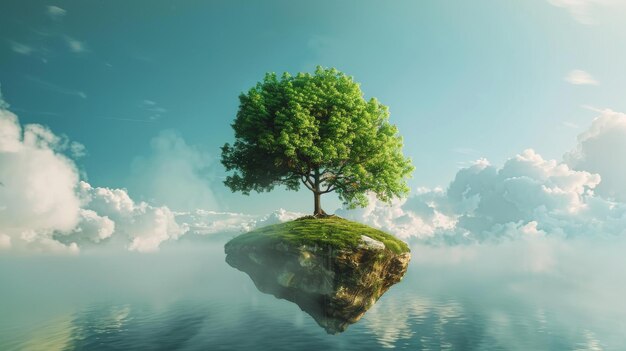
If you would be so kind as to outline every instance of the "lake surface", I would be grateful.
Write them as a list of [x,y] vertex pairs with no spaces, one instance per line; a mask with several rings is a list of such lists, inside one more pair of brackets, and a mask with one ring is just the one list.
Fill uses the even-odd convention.
[[258,292],[248,276],[226,265],[221,243],[182,243],[165,248],[157,255],[105,252],[87,252],[75,257],[0,257],[0,350],[377,350],[381,349],[420,350],[626,350],[626,280],[620,246],[609,243],[591,250],[586,243],[547,242],[489,246],[444,248],[414,247],[412,261],[405,279],[389,290],[361,320],[340,335],[329,335],[294,304]]

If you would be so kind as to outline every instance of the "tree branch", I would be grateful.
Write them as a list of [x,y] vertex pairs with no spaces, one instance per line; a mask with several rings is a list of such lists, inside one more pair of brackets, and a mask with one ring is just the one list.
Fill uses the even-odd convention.
[[330,173],[331,174],[333,179],[337,179],[340,177],[348,163],[347,164],[347,160],[345,160],[340,162],[340,166],[338,170],[336,171],[332,171],[328,169],[324,169],[322,173],[322,181],[326,181],[329,177],[324,175],[326,175],[326,173]]
[[323,194],[328,193],[333,191],[338,187],[334,184],[329,184],[327,188],[325,189],[327,190],[322,191],[321,194]]
[[308,182],[308,178],[306,176],[302,175],[301,178],[302,183],[310,190],[313,191],[315,190],[310,186]]
[[315,187],[314,179],[312,179],[310,175],[307,175],[306,178],[306,180],[308,184],[311,188],[313,191]]

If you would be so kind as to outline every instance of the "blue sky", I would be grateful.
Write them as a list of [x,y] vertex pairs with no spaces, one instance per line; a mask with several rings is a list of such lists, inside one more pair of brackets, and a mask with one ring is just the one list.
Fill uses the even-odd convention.
[[[39,123],[86,146],[87,155],[76,161],[83,177],[95,186],[126,188],[133,197],[180,209],[192,207],[260,214],[282,207],[295,211],[310,212],[311,194],[280,191],[248,197],[231,193],[221,183],[225,173],[218,161],[220,146],[232,139],[231,123],[236,113],[239,93],[249,88],[267,72],[312,71],[316,65],[335,67],[356,78],[367,97],[375,97],[390,107],[391,119],[405,139],[405,153],[413,159],[416,170],[410,184],[411,188],[447,186],[459,169],[482,157],[497,165],[526,148],[534,148],[546,158],[559,159],[575,145],[576,136],[589,126],[597,113],[584,106],[625,112],[626,6],[610,0],[448,1],[266,1],[262,2],[242,1],[8,1],[0,3],[0,79],[3,95],[22,123]],[[329,211],[339,206],[338,201],[328,196],[323,201]]]

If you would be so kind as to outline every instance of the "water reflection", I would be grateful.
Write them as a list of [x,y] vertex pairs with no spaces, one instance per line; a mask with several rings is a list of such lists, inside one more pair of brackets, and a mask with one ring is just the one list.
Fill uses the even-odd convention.
[[[131,309],[127,306],[95,306],[76,312],[69,328],[71,332],[70,342],[62,347],[48,349],[53,350],[105,350],[116,349],[120,350],[135,349],[162,350],[194,350],[222,348],[231,349],[257,349],[261,350],[290,349],[293,345],[315,343],[323,346],[324,340],[309,332],[310,324],[303,328],[297,334],[293,334],[294,325],[279,316],[273,316],[270,311],[264,308],[250,309],[246,312],[235,309],[240,314],[234,315],[228,306],[217,304],[191,303],[176,303],[164,309],[152,306],[138,306]],[[53,340],[58,336],[50,333],[47,340]]]
[[[419,260],[410,267],[404,281],[391,289],[355,324],[344,333],[336,336],[327,335],[313,319],[292,303],[258,292],[246,274],[233,270],[225,264],[218,250],[159,256],[160,266],[142,256],[120,259],[119,269],[109,273],[119,284],[104,280],[101,266],[110,268],[109,257],[72,259],[66,262],[19,262],[0,259],[0,280],[3,284],[0,294],[0,350],[118,350],[137,349],[160,350],[372,350],[387,349],[410,350],[624,350],[626,343],[625,329],[626,309],[621,300],[624,289],[618,274],[596,279],[594,285],[570,283],[577,277],[564,269],[559,269],[560,281],[552,275],[516,274],[510,267],[502,274],[491,273],[486,269],[436,266]],[[143,265],[140,274],[124,273],[133,266]],[[48,280],[41,280],[40,267],[46,267]],[[167,267],[178,268],[168,273]],[[63,284],[48,283],[61,280]]]
[[18,349],[38,351],[55,350],[62,350],[71,349],[73,322],[70,315],[65,315],[47,322],[44,324],[40,325],[25,336],[23,344],[15,344],[12,346]]
[[67,349],[93,350],[116,349],[124,350],[140,348],[145,349],[158,349],[169,350],[178,349],[194,337],[202,327],[208,311],[200,306],[191,306],[182,304],[174,304],[163,310],[146,306],[137,306],[132,308],[128,305],[116,306],[95,306],[77,312],[72,322],[72,343]]
[[393,348],[406,346],[416,347],[423,350],[466,350],[485,349],[483,342],[485,334],[483,321],[465,310],[462,304],[454,300],[447,300],[439,301],[424,297],[408,292],[404,292],[391,299],[386,299],[372,309],[365,319],[365,326],[371,333],[375,335],[379,344],[384,348]]
[[134,349],[167,350],[238,349],[272,350],[315,349],[372,350],[376,349],[463,350],[522,350],[539,349],[562,350],[608,350],[594,332],[587,329],[573,329],[569,326],[555,323],[540,309],[525,312],[512,306],[511,311],[493,311],[454,300],[440,300],[405,291],[386,297],[366,314],[362,322],[340,336],[328,336],[319,330],[311,319],[288,309],[275,309],[270,305],[247,305],[243,308],[216,303],[194,302],[179,302],[166,306],[136,305],[95,305],[79,310],[68,316],[49,320],[47,324],[23,335],[20,343],[0,343],[2,350],[116,350]]

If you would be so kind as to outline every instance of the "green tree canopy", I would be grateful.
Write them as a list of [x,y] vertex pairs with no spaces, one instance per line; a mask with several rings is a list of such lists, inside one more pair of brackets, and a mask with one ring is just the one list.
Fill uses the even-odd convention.
[[222,163],[228,171],[234,172],[226,178],[225,183],[233,192],[240,191],[247,195],[252,191],[271,191],[276,185],[283,185],[290,190],[298,190],[302,184],[314,193],[314,215],[324,215],[320,202],[320,195],[335,191],[344,204],[352,208],[368,205],[367,192],[373,192],[382,202],[406,195],[409,191],[406,180],[414,169],[409,158],[404,157],[402,150],[402,140],[395,126],[389,123],[389,109],[375,99],[365,100],[359,85],[351,78],[333,68],[327,69],[318,66],[314,74],[300,73],[294,76],[284,73],[279,79],[275,73],[267,73],[263,81],[239,96],[240,104],[234,123],[235,141],[233,145],[225,144],[222,148]]

